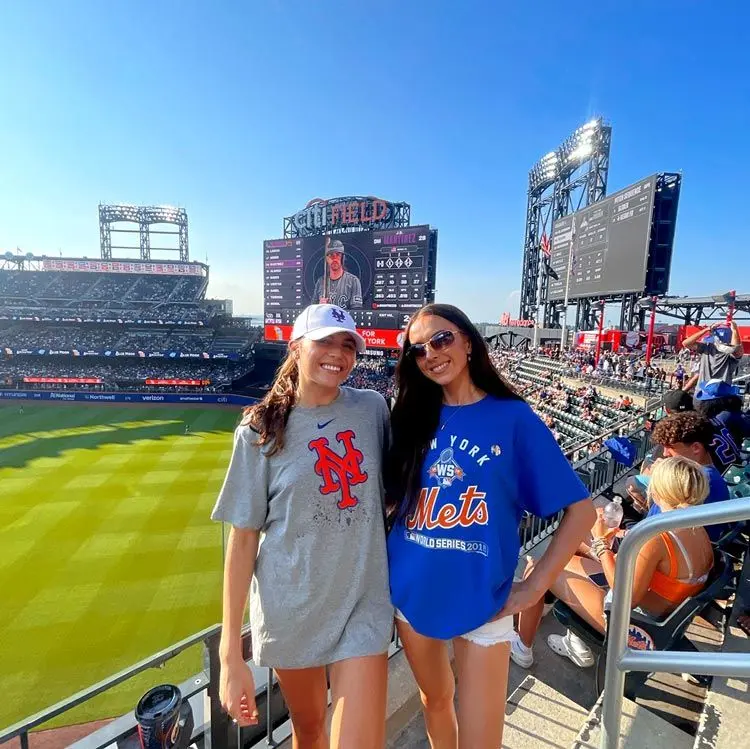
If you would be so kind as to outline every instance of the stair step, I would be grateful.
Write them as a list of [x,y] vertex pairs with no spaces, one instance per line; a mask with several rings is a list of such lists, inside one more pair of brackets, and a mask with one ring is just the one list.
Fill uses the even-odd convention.
[[[627,699],[624,699],[620,732],[619,749],[626,749],[693,749],[693,737],[670,724],[655,714]],[[572,745],[570,749],[599,749],[601,732],[601,716],[602,698],[600,697]]]
[[508,698],[502,748],[507,749],[540,749],[538,747],[568,749],[576,738],[578,729],[587,716],[587,711],[579,705],[535,677],[529,675]]

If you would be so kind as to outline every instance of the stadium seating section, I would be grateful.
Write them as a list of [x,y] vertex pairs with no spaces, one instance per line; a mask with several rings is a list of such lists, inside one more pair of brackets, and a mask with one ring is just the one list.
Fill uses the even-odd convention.
[[[245,321],[220,315],[205,299],[207,277],[97,272],[17,270],[0,270],[0,385],[7,387],[114,389],[212,390],[222,388],[252,368],[253,345],[260,336],[260,328],[249,328]],[[41,379],[96,379],[96,383],[57,382],[53,383],[27,382],[28,378]],[[146,379],[181,380],[182,384],[145,385]]]

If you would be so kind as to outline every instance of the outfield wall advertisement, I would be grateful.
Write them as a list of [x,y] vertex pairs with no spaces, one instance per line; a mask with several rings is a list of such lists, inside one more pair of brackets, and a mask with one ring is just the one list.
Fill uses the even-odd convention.
[[173,404],[200,403],[208,405],[231,405],[244,406],[251,405],[257,401],[250,397],[235,395],[175,393],[105,393],[78,391],[72,392],[0,390],[0,400],[25,401],[68,401],[114,403],[135,403],[147,404],[156,403]]

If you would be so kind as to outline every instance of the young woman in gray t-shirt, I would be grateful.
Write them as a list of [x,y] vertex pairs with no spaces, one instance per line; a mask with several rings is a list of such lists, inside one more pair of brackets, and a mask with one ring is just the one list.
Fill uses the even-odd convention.
[[249,588],[253,657],[255,664],[274,668],[291,714],[295,749],[329,747],[326,731],[327,688],[326,667],[330,676],[333,710],[330,747],[383,748],[384,738],[387,666],[387,650],[393,630],[393,610],[389,596],[383,506],[382,464],[389,432],[389,416],[385,401],[377,392],[342,387],[365,344],[348,313],[335,305],[310,305],[295,322],[288,354],[264,400],[247,411],[235,434],[232,458],[212,518],[231,524],[225,560],[220,696],[223,706],[241,726],[258,723],[253,676],[242,656],[240,631]]

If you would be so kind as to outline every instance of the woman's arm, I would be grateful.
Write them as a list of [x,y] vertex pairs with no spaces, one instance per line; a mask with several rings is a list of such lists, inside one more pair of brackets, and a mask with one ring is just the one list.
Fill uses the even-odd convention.
[[[653,575],[665,553],[664,547],[658,537],[646,543],[639,553],[636,563],[634,573],[632,597],[632,607],[636,607],[643,599],[649,588]],[[612,551],[607,549],[598,556],[610,588],[614,589],[616,578],[616,556]]]
[[243,616],[247,600],[250,582],[252,577],[259,544],[259,531],[232,527],[228,539],[224,571],[222,617],[222,632],[220,642],[220,655],[222,662],[238,658],[242,659],[241,633]]
[[547,550],[534,566],[529,576],[521,582],[515,583],[503,609],[497,614],[496,618],[512,615],[524,610],[538,601],[550,587],[552,583],[567,563],[575,554],[581,542],[594,523],[596,515],[591,499],[585,499],[568,506]]
[[222,633],[219,646],[220,666],[220,676],[219,695],[222,706],[239,726],[258,725],[258,713],[255,701],[255,686],[253,676],[243,657],[241,638],[242,620],[259,543],[259,531],[232,527],[229,537],[224,572]]

